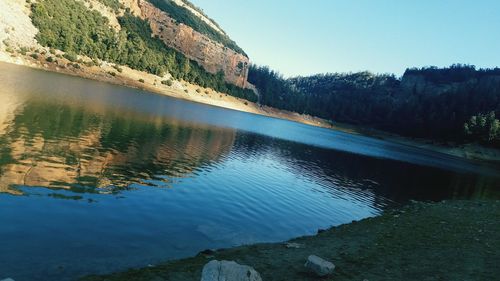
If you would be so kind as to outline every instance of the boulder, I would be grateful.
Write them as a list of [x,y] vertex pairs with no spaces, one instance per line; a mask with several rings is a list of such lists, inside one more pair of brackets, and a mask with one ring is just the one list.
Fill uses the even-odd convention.
[[334,264],[315,255],[310,255],[308,258],[306,264],[305,262],[305,267],[317,275],[321,277],[326,276],[332,274],[335,268]]
[[262,281],[260,274],[251,267],[245,265],[241,265],[233,261],[222,261],[212,260],[203,267],[201,281]]
[[0,280],[1,281],[15,281],[15,280],[11,278],[8,278]]

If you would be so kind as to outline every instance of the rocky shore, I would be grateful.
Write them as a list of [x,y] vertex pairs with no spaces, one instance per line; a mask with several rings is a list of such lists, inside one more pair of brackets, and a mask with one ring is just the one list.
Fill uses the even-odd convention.
[[[386,212],[381,216],[319,231],[317,235],[297,238],[284,243],[260,244],[237,247],[232,249],[206,250],[194,257],[103,276],[88,276],[81,280],[85,281],[142,280],[153,281],[202,280],[202,270],[205,279],[214,274],[244,270],[249,273],[239,280],[284,280],[448,280],[494,280],[500,276],[500,235],[500,201],[449,201],[438,203],[413,203],[398,210]],[[222,271],[222,266],[230,266]],[[321,272],[327,273],[321,277]]]

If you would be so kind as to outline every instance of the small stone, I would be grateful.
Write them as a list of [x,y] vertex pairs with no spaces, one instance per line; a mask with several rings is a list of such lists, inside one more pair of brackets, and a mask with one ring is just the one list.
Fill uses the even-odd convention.
[[321,277],[326,276],[332,274],[335,268],[334,264],[315,255],[310,255],[308,258],[306,264],[305,262],[305,267],[316,274],[317,275]]
[[297,249],[304,248],[304,245],[302,244],[297,243],[293,242],[289,242],[285,244],[285,247],[288,248],[292,248]]
[[201,281],[217,281],[221,280],[230,281],[262,281],[260,274],[251,267],[245,265],[241,265],[233,261],[222,261],[212,260],[203,267]]

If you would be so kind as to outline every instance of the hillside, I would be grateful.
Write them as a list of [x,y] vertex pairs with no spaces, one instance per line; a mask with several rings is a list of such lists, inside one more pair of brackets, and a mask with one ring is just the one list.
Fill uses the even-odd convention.
[[[6,0],[2,1],[4,17],[0,27],[7,33],[2,36],[2,48],[11,53],[21,48],[25,50],[48,48],[51,52],[62,51],[70,57],[82,55],[92,59],[96,65],[100,61],[123,65],[163,77],[171,77],[177,80],[182,80],[251,100],[255,99],[253,92],[245,89],[249,62],[246,55],[213,21],[194,9],[192,4],[183,0],[163,0],[159,1],[131,0],[40,0],[36,1]],[[19,27],[29,31],[20,33],[15,31]]]
[[255,85],[260,93],[260,102],[265,105],[317,116],[325,119],[379,129],[411,137],[425,138],[448,142],[462,143],[471,141],[489,145],[498,146],[500,141],[500,124],[496,116],[500,116],[500,69],[477,69],[473,66],[463,65],[454,65],[448,68],[440,68],[431,67],[419,69],[408,69],[401,78],[387,74],[373,74],[368,72],[323,74],[285,79],[275,72],[266,67],[251,66],[249,77],[249,82]]

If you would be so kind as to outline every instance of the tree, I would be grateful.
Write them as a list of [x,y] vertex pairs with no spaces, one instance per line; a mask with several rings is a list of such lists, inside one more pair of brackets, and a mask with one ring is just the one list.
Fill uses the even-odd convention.
[[484,142],[491,143],[500,140],[500,121],[495,117],[495,113],[496,112],[492,111],[486,114],[480,114],[472,116],[469,121],[464,124],[464,131],[466,135],[470,138],[474,140],[479,140]]

